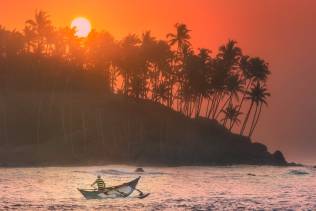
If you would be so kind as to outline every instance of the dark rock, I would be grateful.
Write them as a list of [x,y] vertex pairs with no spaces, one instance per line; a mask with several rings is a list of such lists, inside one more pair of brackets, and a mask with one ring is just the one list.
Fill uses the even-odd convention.
[[280,165],[286,165],[287,163],[287,161],[286,161],[284,156],[282,152],[278,150],[272,154],[272,156],[274,160],[275,164]]
[[139,167],[135,169],[135,172],[140,173],[144,172],[144,169],[140,167]]
[[268,150],[266,146],[264,144],[258,143],[253,143],[253,149],[257,151],[266,152]]
[[298,175],[303,175],[310,174],[308,172],[301,170],[293,170],[289,171],[289,174]]
[[251,176],[257,176],[255,174],[249,173],[246,175]]
[[8,167],[10,165],[6,163],[2,163],[1,162],[0,167]]
[[287,166],[290,166],[301,167],[305,165],[299,163],[291,162],[292,163],[288,163]]

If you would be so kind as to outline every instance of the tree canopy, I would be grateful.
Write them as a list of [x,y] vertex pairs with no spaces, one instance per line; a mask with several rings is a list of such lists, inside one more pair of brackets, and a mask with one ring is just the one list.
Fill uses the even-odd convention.
[[[198,118],[202,117],[222,121],[224,126],[231,130],[237,130],[242,117],[244,118],[240,133],[243,134],[249,124],[249,137],[251,136],[258,122],[263,105],[267,105],[267,99],[270,95],[267,90],[267,81],[271,73],[267,62],[261,58],[246,55],[235,40],[230,40],[220,46],[216,54],[212,54],[212,50],[204,48],[195,49],[190,42],[191,35],[189,27],[183,23],[175,23],[175,31],[167,34],[165,39],[155,38],[149,30],[141,35],[130,34],[120,40],[115,39],[110,33],[102,31],[92,31],[87,38],[79,38],[75,36],[75,29],[67,27],[58,28],[53,25],[48,14],[42,11],[37,11],[33,19],[27,20],[23,31],[11,31],[0,26],[0,86],[2,93],[13,91],[62,91],[66,92],[85,91],[120,94],[140,100],[148,100],[158,103],[182,113],[190,118]],[[254,106],[256,107],[253,113],[253,122],[247,124]],[[248,107],[249,108],[245,115],[241,111]]]

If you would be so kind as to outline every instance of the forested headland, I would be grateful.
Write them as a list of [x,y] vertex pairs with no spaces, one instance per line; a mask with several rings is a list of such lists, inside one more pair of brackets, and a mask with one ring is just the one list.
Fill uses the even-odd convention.
[[269,65],[265,60],[257,56],[247,55],[234,40],[229,40],[214,51],[205,48],[195,49],[190,42],[191,34],[190,28],[182,23],[175,24],[174,31],[166,34],[166,38],[156,38],[149,30],[140,35],[130,34],[119,40],[114,38],[109,32],[93,30],[86,38],[80,38],[75,35],[76,29],[68,27],[60,28],[55,27],[46,12],[38,11],[32,19],[26,21],[23,31],[9,30],[0,26],[0,164],[80,163],[113,162],[130,162],[180,164],[287,164],[281,152],[270,154],[265,145],[250,142],[270,97],[267,85],[270,74]]

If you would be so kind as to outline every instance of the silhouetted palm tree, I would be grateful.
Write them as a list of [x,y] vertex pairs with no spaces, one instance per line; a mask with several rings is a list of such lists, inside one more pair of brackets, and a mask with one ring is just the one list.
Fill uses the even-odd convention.
[[235,124],[239,124],[240,122],[240,121],[239,117],[242,113],[238,111],[238,106],[233,106],[231,103],[223,110],[222,111],[224,115],[224,117],[221,121],[223,122],[223,126],[226,127],[227,121],[230,121],[230,126],[228,127],[231,132],[232,127],[232,123],[235,122],[237,123]]
[[[170,46],[174,46],[175,45],[177,46],[175,56],[173,61],[172,62],[172,77],[171,79],[172,83],[172,87],[170,88],[171,93],[175,88],[177,90],[176,92],[176,96],[172,97],[172,93],[170,95],[168,102],[168,106],[172,108],[173,100],[175,97],[178,101],[178,104],[182,104],[181,99],[183,99],[185,91],[183,90],[187,90],[189,89],[183,87],[184,85],[182,84],[183,78],[183,73],[182,73],[185,57],[190,54],[192,50],[190,41],[189,41],[191,37],[190,35],[190,31],[185,24],[181,23],[177,23],[176,25],[175,23],[176,33],[171,33],[167,34],[167,38]],[[173,87],[174,85],[176,88]]]
[[[222,107],[221,112],[225,107],[229,102],[229,105],[233,103],[233,98],[236,98],[234,99],[239,100],[239,95],[242,91],[243,93],[243,82],[239,75],[237,75],[239,74],[229,75],[226,82],[225,91],[227,94],[228,95],[226,100]],[[216,120],[220,114],[219,112],[215,118]]]
[[178,54],[183,55],[184,53],[185,47],[189,46],[191,45],[190,41],[189,41],[191,37],[189,33],[190,33],[191,30],[188,29],[186,25],[181,23],[177,23],[176,25],[175,23],[176,32],[175,34],[171,33],[167,34],[167,38],[169,38],[169,44],[172,46],[176,44],[177,46],[177,50]]
[[154,102],[161,102],[159,103],[164,104],[166,101],[167,103],[169,93],[168,84],[165,82],[161,82],[153,91],[155,94]]
[[245,57],[244,56],[243,66],[242,70],[244,74],[246,79],[251,79],[256,82],[256,81],[265,82],[267,78],[270,74],[271,73],[268,66],[268,63],[266,62],[262,59],[258,57],[249,58]]
[[89,35],[87,39],[85,44],[86,50],[86,66],[93,70],[99,74],[100,74],[100,79],[104,78],[103,79],[104,86],[108,89],[114,90],[113,85],[116,81],[117,69],[113,67],[113,60],[116,53],[117,46],[116,45],[113,36],[106,32],[98,32],[92,31]]
[[256,82],[265,82],[267,78],[270,74],[271,73],[269,69],[268,64],[262,59],[258,57],[254,57],[254,58],[247,56],[243,56],[240,60],[240,68],[244,77],[244,82],[246,86],[239,105],[239,110],[241,109],[245,99],[247,91],[248,91],[251,85]]
[[[252,123],[248,136],[251,137],[256,127],[259,120],[259,118],[261,114],[262,110],[262,106],[264,105],[268,105],[267,100],[266,102],[266,98],[271,96],[271,94],[266,91],[268,90],[264,87],[262,87],[261,92],[262,97],[260,101],[259,102],[259,112],[258,109],[258,104],[256,104],[256,109],[255,114],[254,114]],[[257,113],[257,118],[256,116]],[[257,112],[258,110],[258,114]]]
[[[244,133],[249,117],[253,107],[253,105],[256,105],[255,114],[254,112],[252,124],[250,126],[250,134],[252,134],[252,132],[254,129],[255,119],[260,117],[258,116],[257,118],[257,112],[258,106],[262,104],[267,104],[266,98],[270,96],[270,93],[268,93],[266,87],[259,82],[258,82],[250,89],[251,90],[246,92],[246,99],[251,101],[251,103],[248,111],[244,121],[243,125],[241,129],[241,135]],[[261,111],[261,108],[260,111],[258,115],[260,115]]]
[[140,48],[139,48],[141,41],[136,34],[130,34],[124,38],[120,43],[120,51],[118,55],[118,57],[115,61],[115,63],[119,68],[123,79],[123,83],[122,86],[123,94],[128,95],[131,90],[130,85],[131,87],[131,83],[132,75],[136,73],[135,72],[140,70],[139,66],[144,64],[140,64]]
[[237,45],[237,42],[233,40],[228,40],[228,42],[224,45],[220,46],[218,55],[217,56],[217,57],[222,59],[226,69],[229,71],[232,69],[235,69],[242,55],[241,47],[240,49]]
[[237,46],[237,42],[233,40],[229,40],[225,45],[220,46],[218,54],[217,53],[214,69],[215,69],[214,74],[214,79],[213,83],[215,90],[215,95],[213,99],[212,114],[213,112],[212,118],[215,119],[220,103],[224,97],[225,95],[225,88],[226,82],[229,77],[237,67],[239,61],[242,54],[241,49]]
[[31,33],[29,37],[30,37],[32,43],[33,42],[34,51],[38,53],[43,53],[47,54],[49,49],[48,48],[48,40],[49,40],[53,30],[53,27],[48,15],[46,12],[39,10],[41,11],[36,11],[34,18],[26,21],[26,27],[24,32],[27,33]]

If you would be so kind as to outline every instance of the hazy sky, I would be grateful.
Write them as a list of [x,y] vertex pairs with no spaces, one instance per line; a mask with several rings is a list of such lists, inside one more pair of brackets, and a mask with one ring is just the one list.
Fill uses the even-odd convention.
[[316,161],[316,26],[316,0],[220,0],[216,1],[208,0],[136,0],[132,1],[122,0],[46,0],[30,0],[26,1],[16,0],[0,0],[0,24],[10,29],[16,28],[21,29],[26,19],[32,18],[36,9],[40,9],[48,12],[55,25],[62,26],[69,25],[71,20],[77,16],[84,16],[90,19],[94,28],[111,32],[115,37],[119,38],[131,32],[140,33],[149,29],[158,37],[165,37],[166,32],[173,32],[173,25],[177,22],[185,22],[192,31],[192,42],[195,47],[208,47],[215,51],[218,46],[229,39],[236,39],[246,54],[260,56],[269,61],[272,75],[268,84],[272,94],[268,107],[263,110],[262,118],[255,133],[255,140],[267,144],[270,150],[281,149],[289,160],[312,163]]

